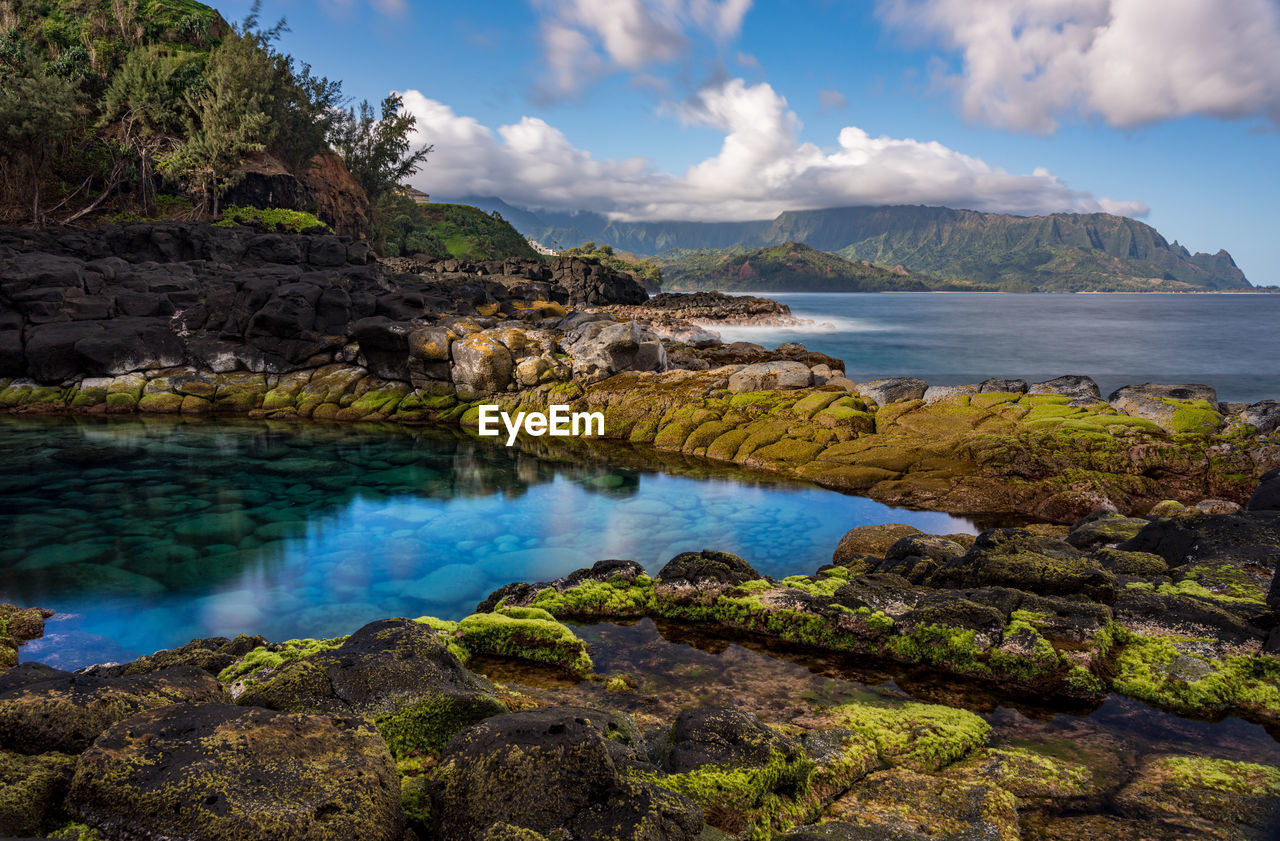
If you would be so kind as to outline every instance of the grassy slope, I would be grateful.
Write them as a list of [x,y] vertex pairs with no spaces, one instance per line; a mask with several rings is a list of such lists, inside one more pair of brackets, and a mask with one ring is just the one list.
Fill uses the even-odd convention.
[[665,288],[676,290],[715,289],[726,291],[867,292],[892,291],[921,291],[927,288],[919,280],[885,268],[819,251],[801,243],[790,242],[751,251],[736,249],[725,251],[672,252],[657,258],[663,267]]
[[427,231],[442,243],[451,257],[476,260],[503,259],[510,257],[534,258],[538,256],[525,239],[508,223],[500,217],[494,217],[476,208],[464,205],[442,204],[427,204],[418,206]]

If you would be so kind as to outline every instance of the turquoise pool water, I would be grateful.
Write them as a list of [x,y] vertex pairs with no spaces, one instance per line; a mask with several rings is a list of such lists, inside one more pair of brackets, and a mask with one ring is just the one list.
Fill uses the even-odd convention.
[[186,422],[163,419],[28,419],[0,418],[5,470],[0,478],[0,600],[56,609],[45,638],[22,648],[20,657],[66,667],[128,659],[205,636],[256,632],[273,639],[338,636],[376,618],[404,615],[460,618],[495,588],[514,580],[550,580],[603,558],[630,558],[654,572],[678,552],[712,548],[738,553],[767,575],[807,574],[826,561],[844,531],[858,525],[901,521],[934,533],[975,532],[972,522],[938,513],[893,509],[873,501],[672,457],[654,463],[632,448],[532,454],[442,431],[258,422]]

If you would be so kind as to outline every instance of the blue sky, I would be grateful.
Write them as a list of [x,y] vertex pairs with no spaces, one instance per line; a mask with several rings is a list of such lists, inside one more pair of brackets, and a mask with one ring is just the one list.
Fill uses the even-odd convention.
[[[1139,217],[1194,251],[1229,250],[1254,284],[1280,285],[1276,203],[1280,187],[1280,0],[800,0],[786,3],[745,0],[512,0],[450,4],[387,0],[266,0],[263,18],[287,17],[291,28],[281,46],[343,84],[346,95],[378,101],[389,91],[401,91],[434,152],[414,184],[437,196],[496,195],[518,205],[601,211],[629,218],[739,219],[772,217],[784,209],[858,204],[921,203],[1019,213],[1104,210]],[[218,4],[229,19],[243,18],[249,0]]]

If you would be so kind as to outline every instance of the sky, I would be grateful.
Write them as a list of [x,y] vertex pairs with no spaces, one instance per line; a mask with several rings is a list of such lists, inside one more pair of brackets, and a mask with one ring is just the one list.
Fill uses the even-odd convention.
[[[396,91],[418,122],[420,141],[435,147],[413,185],[438,197],[495,196],[522,207],[596,211],[627,219],[766,220],[785,210],[872,204],[926,204],[1030,215],[1061,211],[1118,213],[1140,219],[1194,251],[1228,250],[1255,285],[1280,285],[1277,199],[1280,183],[1280,0],[561,0],[443,3],[408,0],[265,0],[263,19],[287,18],[290,28],[280,45],[322,75],[343,80],[346,96],[375,102]],[[217,6],[231,21],[243,18],[250,0],[227,0]]]

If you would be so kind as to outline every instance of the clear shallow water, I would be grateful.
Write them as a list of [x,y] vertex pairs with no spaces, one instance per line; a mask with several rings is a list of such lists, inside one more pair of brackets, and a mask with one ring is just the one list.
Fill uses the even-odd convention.
[[[273,639],[343,635],[376,618],[406,615],[464,616],[493,589],[515,580],[550,580],[604,558],[634,558],[653,573],[679,552],[712,548],[738,553],[767,575],[809,573],[825,562],[845,531],[857,525],[901,521],[935,533],[976,531],[970,522],[943,514],[893,509],[867,499],[762,478],[752,473],[668,459],[663,469],[551,460],[445,432],[340,425],[81,419],[0,419],[0,441],[6,469],[0,479],[0,601],[53,608],[61,615],[48,623],[45,638],[21,648],[21,658],[66,667],[130,658],[206,636],[257,632]],[[609,452],[610,463],[638,464],[636,451]]]
[[792,330],[753,327],[716,329],[726,341],[745,340],[772,346],[784,341],[799,341],[816,350],[844,360],[853,379],[915,375],[939,386],[978,382],[989,377],[1021,377],[1033,382],[1067,374],[1085,374],[1096,378],[1105,396],[1118,387],[1151,381],[1169,383],[1202,382],[1216,387],[1220,401],[1280,400],[1280,294],[1220,295],[1102,294],[1047,295],[971,294],[762,294],[788,304],[796,314],[819,323]]

